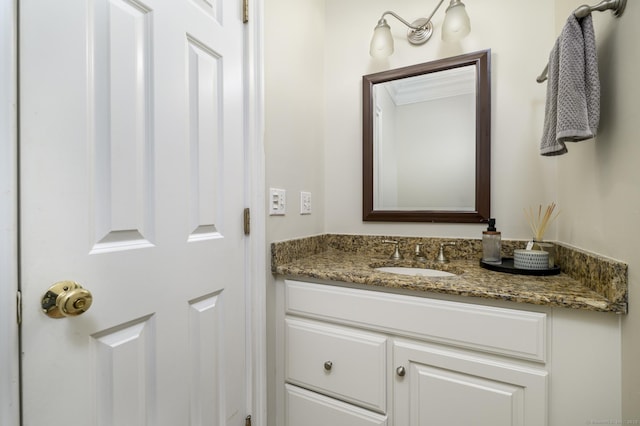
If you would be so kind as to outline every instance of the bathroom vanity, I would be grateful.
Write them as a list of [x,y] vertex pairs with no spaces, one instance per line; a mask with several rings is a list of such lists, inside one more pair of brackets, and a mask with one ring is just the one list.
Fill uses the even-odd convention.
[[[626,312],[626,299],[611,300],[564,273],[553,277],[533,277],[502,274],[480,268],[471,247],[465,249],[463,240],[445,268],[456,273],[450,277],[428,277],[377,272],[376,267],[390,263],[385,252],[365,248],[371,241],[358,240],[364,245],[350,250],[342,237],[327,236],[273,245],[272,269],[276,276],[276,424],[285,426],[310,425],[492,425],[567,425],[620,417],[620,360],[619,314]],[[618,267],[626,275],[625,264],[612,265],[614,276]],[[416,264],[411,259],[394,264],[404,266]]]

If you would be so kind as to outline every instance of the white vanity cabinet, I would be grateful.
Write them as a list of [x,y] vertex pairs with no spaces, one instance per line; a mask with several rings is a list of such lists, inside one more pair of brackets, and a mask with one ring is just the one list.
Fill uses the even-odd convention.
[[405,426],[449,425],[500,426],[543,426],[548,424],[548,330],[547,313],[478,305],[283,279],[277,286],[276,345],[277,372],[276,425],[281,426],[338,425],[350,426],[369,425]]

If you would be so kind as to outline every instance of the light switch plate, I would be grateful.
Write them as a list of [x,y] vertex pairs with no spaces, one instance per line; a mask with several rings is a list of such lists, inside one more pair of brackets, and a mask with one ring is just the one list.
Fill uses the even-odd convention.
[[284,189],[270,188],[269,193],[269,215],[285,215],[286,211],[286,192]]
[[304,191],[300,192],[300,214],[302,215],[306,215],[311,214],[312,209],[311,208],[311,194],[312,193]]

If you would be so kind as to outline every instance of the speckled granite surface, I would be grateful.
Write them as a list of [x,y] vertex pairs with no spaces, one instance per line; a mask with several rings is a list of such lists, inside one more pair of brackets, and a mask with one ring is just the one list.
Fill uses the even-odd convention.
[[[495,272],[480,268],[481,240],[461,239],[417,238],[386,236],[369,236],[328,234],[274,243],[271,246],[272,255],[271,264],[273,273],[284,276],[348,282],[376,287],[477,297],[533,304],[608,312],[627,313],[627,265],[623,263],[557,243],[557,262],[563,272],[559,275],[542,277]],[[408,266],[447,270],[459,274],[453,277],[419,277],[377,272],[373,268],[379,266]],[[421,243],[428,259],[435,259],[440,242],[456,242],[455,246],[445,249],[451,262],[443,265],[431,261],[417,262],[412,260],[413,249],[417,243]],[[383,239],[400,241],[400,250],[405,257],[403,261],[392,261],[388,259],[393,250],[392,245],[382,243]],[[502,241],[502,253],[504,257],[511,257],[514,249],[523,248],[526,241]]]

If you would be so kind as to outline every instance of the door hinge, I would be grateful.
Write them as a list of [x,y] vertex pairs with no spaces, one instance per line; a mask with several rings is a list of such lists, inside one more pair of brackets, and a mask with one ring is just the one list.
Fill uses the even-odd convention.
[[245,208],[244,211],[244,234],[246,235],[250,235],[250,208]]
[[243,0],[243,23],[248,23],[249,19],[249,0]]
[[245,426],[251,426],[252,424],[251,415],[248,415],[245,420]]
[[17,290],[16,301],[17,304],[16,309],[16,318],[18,325],[21,325],[22,319],[22,296],[21,291]]

